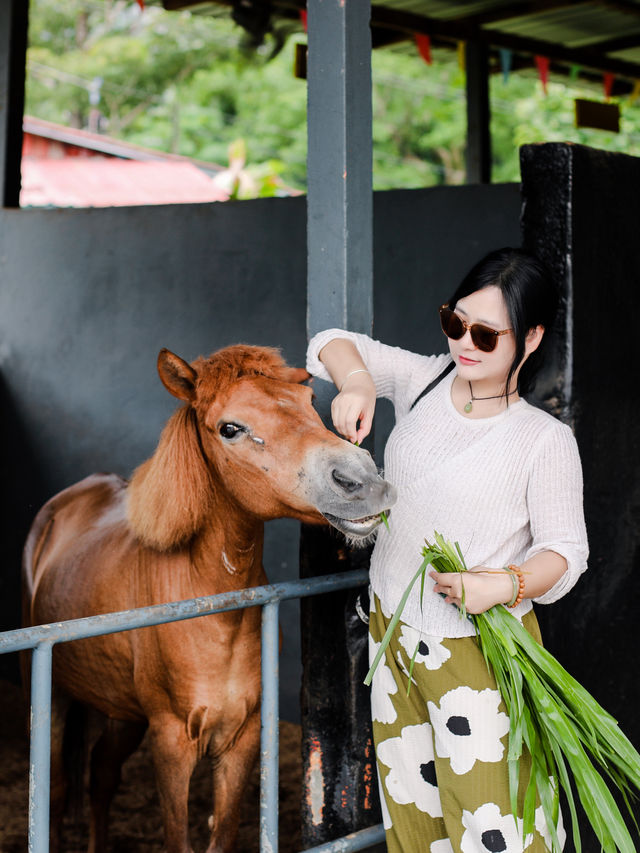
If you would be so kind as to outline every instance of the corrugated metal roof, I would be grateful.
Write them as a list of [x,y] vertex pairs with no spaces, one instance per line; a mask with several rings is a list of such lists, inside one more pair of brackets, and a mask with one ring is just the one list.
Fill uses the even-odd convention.
[[640,0],[507,0],[477,0],[473,2],[446,2],[442,0],[383,0],[374,4],[372,11],[372,24],[390,27],[417,28],[437,38],[466,40],[479,39],[496,48],[505,47],[521,53],[542,54],[569,67],[575,63],[598,72],[611,71],[630,82],[640,78]]
[[[572,66],[578,65],[594,74],[613,72],[621,91],[628,91],[640,76],[640,0],[455,0],[374,0],[372,7],[373,45],[379,46],[411,38],[415,32],[430,35],[435,44],[454,46],[457,41],[479,40],[495,49],[506,48],[517,54],[549,56],[555,71],[568,72]],[[306,5],[304,0],[271,0],[273,10],[277,16],[295,18]],[[201,0],[163,0],[166,9],[202,7]],[[219,4],[231,5],[231,0],[218,0]]]
[[604,39],[616,37],[634,30],[640,33],[640,14],[631,14],[627,11],[606,8],[596,2],[582,3],[578,15],[573,7],[546,10],[525,16],[508,18],[487,27],[502,32],[517,34],[522,37],[557,42],[568,47],[583,47],[587,45],[596,45]]

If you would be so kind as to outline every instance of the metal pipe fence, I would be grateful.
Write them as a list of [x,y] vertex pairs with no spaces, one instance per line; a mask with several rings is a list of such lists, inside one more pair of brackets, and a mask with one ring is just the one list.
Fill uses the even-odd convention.
[[[29,814],[28,853],[48,853],[49,845],[51,694],[52,656],[54,644],[258,606],[262,606],[261,655],[262,700],[261,704],[260,791],[260,853],[277,853],[278,849],[279,667],[279,605],[282,601],[352,588],[368,583],[368,573],[365,569],[250,588],[221,594],[15,630],[0,633],[0,654],[32,649],[30,729]],[[365,849],[384,840],[383,826],[377,825],[309,849],[305,853],[347,853]]]

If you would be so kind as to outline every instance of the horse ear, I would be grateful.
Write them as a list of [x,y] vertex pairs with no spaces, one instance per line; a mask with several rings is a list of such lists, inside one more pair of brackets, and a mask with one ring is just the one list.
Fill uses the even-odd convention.
[[197,377],[196,371],[184,360],[164,347],[158,354],[157,367],[160,378],[165,387],[173,396],[186,402],[192,402],[195,397],[195,385]]
[[295,383],[301,383],[311,378],[311,374],[303,368],[283,367],[279,377],[284,381]]

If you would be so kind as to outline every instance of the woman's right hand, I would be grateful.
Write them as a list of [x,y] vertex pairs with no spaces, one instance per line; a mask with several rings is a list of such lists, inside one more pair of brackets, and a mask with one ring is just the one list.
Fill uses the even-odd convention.
[[371,430],[376,401],[376,388],[369,372],[359,372],[347,377],[340,391],[333,399],[331,406],[331,412],[333,423],[337,431],[352,442],[361,443]]

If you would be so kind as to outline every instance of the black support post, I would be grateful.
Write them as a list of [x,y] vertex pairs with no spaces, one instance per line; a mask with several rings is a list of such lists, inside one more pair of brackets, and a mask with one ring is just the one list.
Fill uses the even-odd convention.
[[22,123],[23,119],[28,23],[28,0],[4,0],[0,4],[0,199],[3,207],[18,207],[20,191],[20,169],[22,142]]
[[466,177],[467,183],[491,183],[490,101],[489,90],[488,50],[486,44],[468,41],[465,46],[466,90],[467,106],[467,126]]
[[[635,653],[640,576],[640,445],[637,425],[640,420],[640,397],[636,394],[635,369],[639,341],[633,322],[640,314],[640,290],[636,284],[640,254],[636,229],[640,216],[640,159],[563,143],[551,143],[521,148],[523,245],[540,256],[548,265],[560,290],[562,309],[554,334],[557,338],[556,354],[540,390],[539,401],[572,426],[578,443],[584,473],[584,506],[590,550],[588,571],[564,599],[548,607],[536,607],[545,645],[618,721],[636,748],[640,748],[640,683]],[[581,813],[583,850],[598,849],[595,837]],[[640,837],[634,832],[635,849],[640,850]]]
[[[308,198],[307,202],[308,282],[307,330],[310,336],[328,326],[370,333],[373,323],[372,262],[371,42],[369,0],[308,0]],[[301,603],[303,666],[302,709],[304,778],[303,785],[303,842],[307,848],[380,822],[371,734],[368,689],[362,684],[367,667],[367,596],[366,589],[306,599]],[[368,565],[368,553],[350,550],[340,538],[325,528],[303,528],[301,547],[301,576],[308,577]],[[315,382],[318,412],[327,420],[333,389],[325,383]]]

